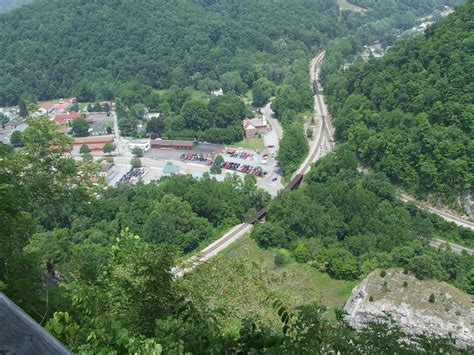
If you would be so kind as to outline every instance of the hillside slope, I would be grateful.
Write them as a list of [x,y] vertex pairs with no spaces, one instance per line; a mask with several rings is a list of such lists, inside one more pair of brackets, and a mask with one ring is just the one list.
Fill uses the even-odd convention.
[[33,4],[9,15],[0,16],[0,73],[0,105],[16,104],[20,95],[30,94],[40,100],[70,94],[84,79],[94,93],[104,95],[113,84],[137,80],[154,88],[166,88],[173,84],[185,87],[205,78],[249,85],[263,75],[276,82],[281,82],[294,58],[305,58],[338,33],[336,3],[320,0],[297,0],[285,2],[243,0],[238,2],[190,1],[176,1],[158,0],[138,3],[107,0],[102,1],[40,0]]
[[329,104],[334,115],[338,141],[348,141],[356,147],[358,158],[364,163],[388,175],[391,180],[420,195],[434,191],[447,198],[457,198],[463,191],[472,189],[474,176],[474,139],[474,84],[471,79],[474,75],[473,57],[474,31],[474,2],[469,0],[451,15],[432,26],[426,33],[397,44],[380,60],[372,60],[365,64],[354,65],[350,69],[329,78],[326,84]]
[[[410,275],[405,275],[401,269],[389,269],[383,278],[380,270],[376,270],[369,275],[353,290],[351,298],[347,302],[344,309],[348,314],[345,318],[351,326],[357,329],[361,329],[369,323],[379,317],[383,317],[387,314],[397,321],[402,329],[409,334],[442,337],[448,337],[450,332],[456,341],[456,345],[461,348],[472,347],[474,342],[472,319],[474,315],[474,310],[471,306],[471,298],[454,287],[445,283],[434,281],[421,281]],[[431,293],[435,296],[430,302]]]

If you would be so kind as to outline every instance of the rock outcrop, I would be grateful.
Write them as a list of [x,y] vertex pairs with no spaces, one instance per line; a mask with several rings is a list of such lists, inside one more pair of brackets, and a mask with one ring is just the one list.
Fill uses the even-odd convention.
[[[387,315],[394,319],[405,333],[416,336],[421,335],[446,338],[450,336],[454,339],[456,347],[463,348],[474,346],[474,334],[473,330],[474,314],[471,297],[452,286],[443,282],[417,280],[414,276],[404,274],[400,269],[389,269],[384,277],[380,270],[374,271],[353,290],[351,298],[346,302],[344,309],[348,314],[345,319],[351,327],[357,330],[361,330],[369,323]],[[430,296],[434,298],[434,302],[430,302]]]

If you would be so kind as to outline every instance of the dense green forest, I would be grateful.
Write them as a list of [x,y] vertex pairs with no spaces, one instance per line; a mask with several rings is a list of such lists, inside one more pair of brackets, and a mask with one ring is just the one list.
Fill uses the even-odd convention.
[[29,3],[33,1],[34,0],[2,0],[0,3],[0,13],[3,13],[10,10]]
[[[346,352],[355,346],[365,351],[384,352],[450,349],[450,340],[412,339],[410,343],[400,343],[408,337],[394,325],[371,324],[363,333],[355,333],[344,324],[340,313],[333,322],[324,317],[325,309],[318,304],[308,304],[296,309],[289,309],[269,292],[267,302],[281,320],[281,327],[269,328],[264,321],[249,314],[241,320],[241,329],[230,331],[220,319],[231,314],[231,308],[214,308],[201,297],[205,292],[196,287],[191,290],[172,280],[170,271],[183,253],[192,250],[203,240],[242,220],[255,208],[267,203],[268,195],[255,187],[255,179],[249,175],[244,182],[234,177],[220,183],[207,177],[197,181],[188,176],[164,178],[156,184],[122,185],[111,190],[91,182],[98,168],[92,162],[77,162],[60,157],[68,143],[68,139],[55,133],[54,125],[45,118],[33,121],[22,137],[25,147],[13,150],[0,146],[1,161],[0,182],[1,289],[74,352],[81,353],[115,352],[122,353],[198,353],[240,351],[245,352],[311,354],[322,348]],[[449,225],[423,215],[417,209],[406,209],[394,199],[391,185],[380,176],[361,177],[356,168],[354,153],[343,147],[316,166],[304,191],[285,192],[270,204],[269,222],[256,228],[255,236],[261,245],[293,245],[295,254],[300,262],[313,262],[315,267],[324,268],[335,277],[356,277],[376,266],[407,263],[418,276],[447,278],[465,290],[472,282],[472,258],[428,250],[417,238],[432,233],[451,234],[453,238],[472,237]],[[366,236],[356,234],[376,229],[383,233]]]
[[[153,183],[107,188],[101,181],[97,163],[64,157],[70,143],[46,117],[28,121],[30,126],[21,136],[22,147],[0,146],[0,289],[75,353],[211,353],[312,354],[320,352],[405,353],[450,351],[451,341],[442,339],[411,338],[394,325],[372,324],[358,334],[345,325],[341,312],[329,321],[321,304],[309,304],[290,310],[269,292],[265,307],[272,307],[282,326],[270,329],[263,320],[250,313],[241,319],[240,329],[229,329],[221,319],[233,312],[231,307],[214,307],[206,301],[203,290],[174,283],[170,270],[184,258],[268,204],[268,221],[255,226],[252,236],[262,248],[286,247],[297,260],[338,279],[356,280],[378,267],[401,266],[418,277],[445,280],[473,295],[474,291],[474,258],[428,247],[427,242],[432,236],[472,244],[473,234],[396,199],[391,172],[404,167],[394,165],[390,171],[369,160],[361,145],[370,133],[380,142],[404,142],[402,152],[425,143],[410,153],[408,163],[429,153],[428,147],[436,146],[438,156],[451,158],[472,151],[472,83],[468,82],[471,36],[463,37],[458,28],[472,29],[472,0],[459,13],[430,30],[427,34],[396,46],[383,60],[355,66],[344,74],[338,72],[339,64],[357,52],[363,44],[390,28],[411,26],[415,18],[439,3],[432,0],[381,2],[361,0],[358,4],[370,8],[365,14],[339,13],[334,0],[247,1],[131,1],[41,0],[0,17],[0,104],[16,104],[21,96],[33,101],[75,94],[83,102],[116,97],[120,131],[131,135],[147,107],[164,114],[146,123],[149,133],[175,138],[199,136],[211,141],[216,137],[237,141],[237,124],[246,113],[242,98],[251,88],[255,105],[262,105],[274,94],[273,109],[286,127],[279,163],[291,167],[308,149],[296,114],[313,108],[308,76],[308,59],[323,47],[329,48],[325,79],[341,143],[336,150],[315,165],[299,191],[282,191],[272,202],[250,174],[243,181],[233,176],[220,183],[206,175],[198,181],[188,176],[167,177]],[[441,102],[442,115],[430,117],[433,110],[427,110],[429,95],[410,97],[397,94],[417,92],[417,85]],[[222,86],[227,95],[204,100],[192,98],[193,88],[208,93]],[[443,83],[440,77],[453,86],[451,91],[428,91]],[[359,172],[358,159],[377,168],[367,173]],[[448,134],[442,145],[439,135]]]
[[429,15],[436,15],[436,13],[443,9],[443,5],[447,5],[453,7],[463,3],[463,0],[425,0],[413,1],[399,0],[395,1],[391,0],[359,0],[351,2],[368,10],[362,14],[356,13],[349,11],[343,11],[341,14],[341,23],[345,25],[344,35],[332,41],[325,47],[326,53],[322,74],[323,81],[329,75],[338,71],[346,63],[351,63],[363,49],[363,45],[367,45],[376,41],[380,42],[384,47],[390,46],[404,35],[406,30],[421,22],[420,18]]
[[379,267],[401,266],[421,279],[435,278],[447,281],[472,294],[474,290],[474,257],[467,255],[462,255],[435,249],[425,243],[431,238],[437,237],[447,240],[462,241],[472,243],[474,233],[468,229],[456,227],[437,216],[424,213],[414,206],[405,204],[396,198],[394,189],[385,175],[379,172],[362,173],[358,171],[356,152],[348,145],[342,144],[331,154],[317,163],[309,174],[305,185],[297,191],[284,191],[270,203],[268,210],[267,223],[257,225],[252,234],[261,248],[282,247],[290,249],[298,261],[311,263],[318,270],[327,272],[333,277],[343,279],[355,279]]
[[434,191],[447,198],[454,199],[473,186],[474,170],[472,159],[474,155],[473,136],[474,85],[471,79],[474,75],[472,49],[474,37],[474,3],[470,0],[453,14],[433,25],[426,33],[396,44],[382,59],[352,66],[346,71],[328,78],[325,86],[331,111],[334,116],[338,140],[347,141],[355,146],[358,158],[365,164],[379,171],[383,171],[392,181],[419,195]]
[[67,96],[87,86],[95,95],[105,98],[117,90],[118,83],[137,81],[154,88],[167,88],[174,84],[181,87],[190,86],[215,89],[222,85],[223,90],[242,94],[252,87],[253,82],[263,76],[277,83],[282,82],[295,59],[307,58],[330,39],[338,34],[336,3],[328,0],[258,1],[228,1],[204,2],[159,0],[141,3],[108,1],[93,2],[81,1],[41,0],[1,18],[0,51],[0,105],[16,104],[21,95],[30,95],[40,100]]

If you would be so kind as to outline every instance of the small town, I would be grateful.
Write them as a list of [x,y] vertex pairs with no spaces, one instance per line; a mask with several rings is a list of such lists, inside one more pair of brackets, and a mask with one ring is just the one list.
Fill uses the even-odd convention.
[[[216,143],[200,142],[196,140],[150,138],[157,135],[146,130],[147,122],[160,120],[160,113],[151,112],[145,107],[142,121],[133,134],[138,138],[121,136],[114,101],[100,101],[96,103],[78,103],[75,97],[39,103],[37,111],[31,112],[31,117],[46,116],[56,124],[58,132],[72,138],[71,150],[67,153],[77,159],[92,160],[101,163],[102,174],[108,185],[113,186],[124,181],[135,183],[140,180],[146,183],[159,180],[163,176],[182,174],[188,174],[199,180],[206,172],[219,181],[223,180],[227,174],[235,173],[242,178],[247,174],[251,174],[258,178],[256,183],[274,196],[282,186],[281,180],[282,176],[275,159],[278,152],[278,142],[281,137],[277,132],[281,132],[281,126],[274,130],[271,124],[279,126],[279,122],[272,117],[271,110],[253,111],[254,117],[241,120],[244,147],[239,147],[238,143],[231,146]],[[0,113],[4,118],[0,133],[2,143],[15,145],[15,142],[21,140],[21,134],[29,125],[21,119],[19,106],[11,108],[0,108]],[[223,95],[222,89],[211,94],[219,97]],[[257,147],[253,149],[248,147],[248,142]]]
[[372,354],[474,354],[474,51],[474,0],[212,0],[154,1],[0,0],[0,341],[0,355],[45,354],[255,355]]

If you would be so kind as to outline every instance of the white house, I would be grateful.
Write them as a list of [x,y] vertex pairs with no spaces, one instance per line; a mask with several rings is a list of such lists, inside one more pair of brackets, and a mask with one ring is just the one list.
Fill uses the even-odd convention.
[[211,94],[213,96],[222,96],[224,95],[223,90],[221,87],[220,89],[216,91],[212,91]]
[[151,146],[151,140],[149,139],[136,139],[129,142],[129,149],[132,150],[135,148],[139,148],[144,152],[149,150]]

